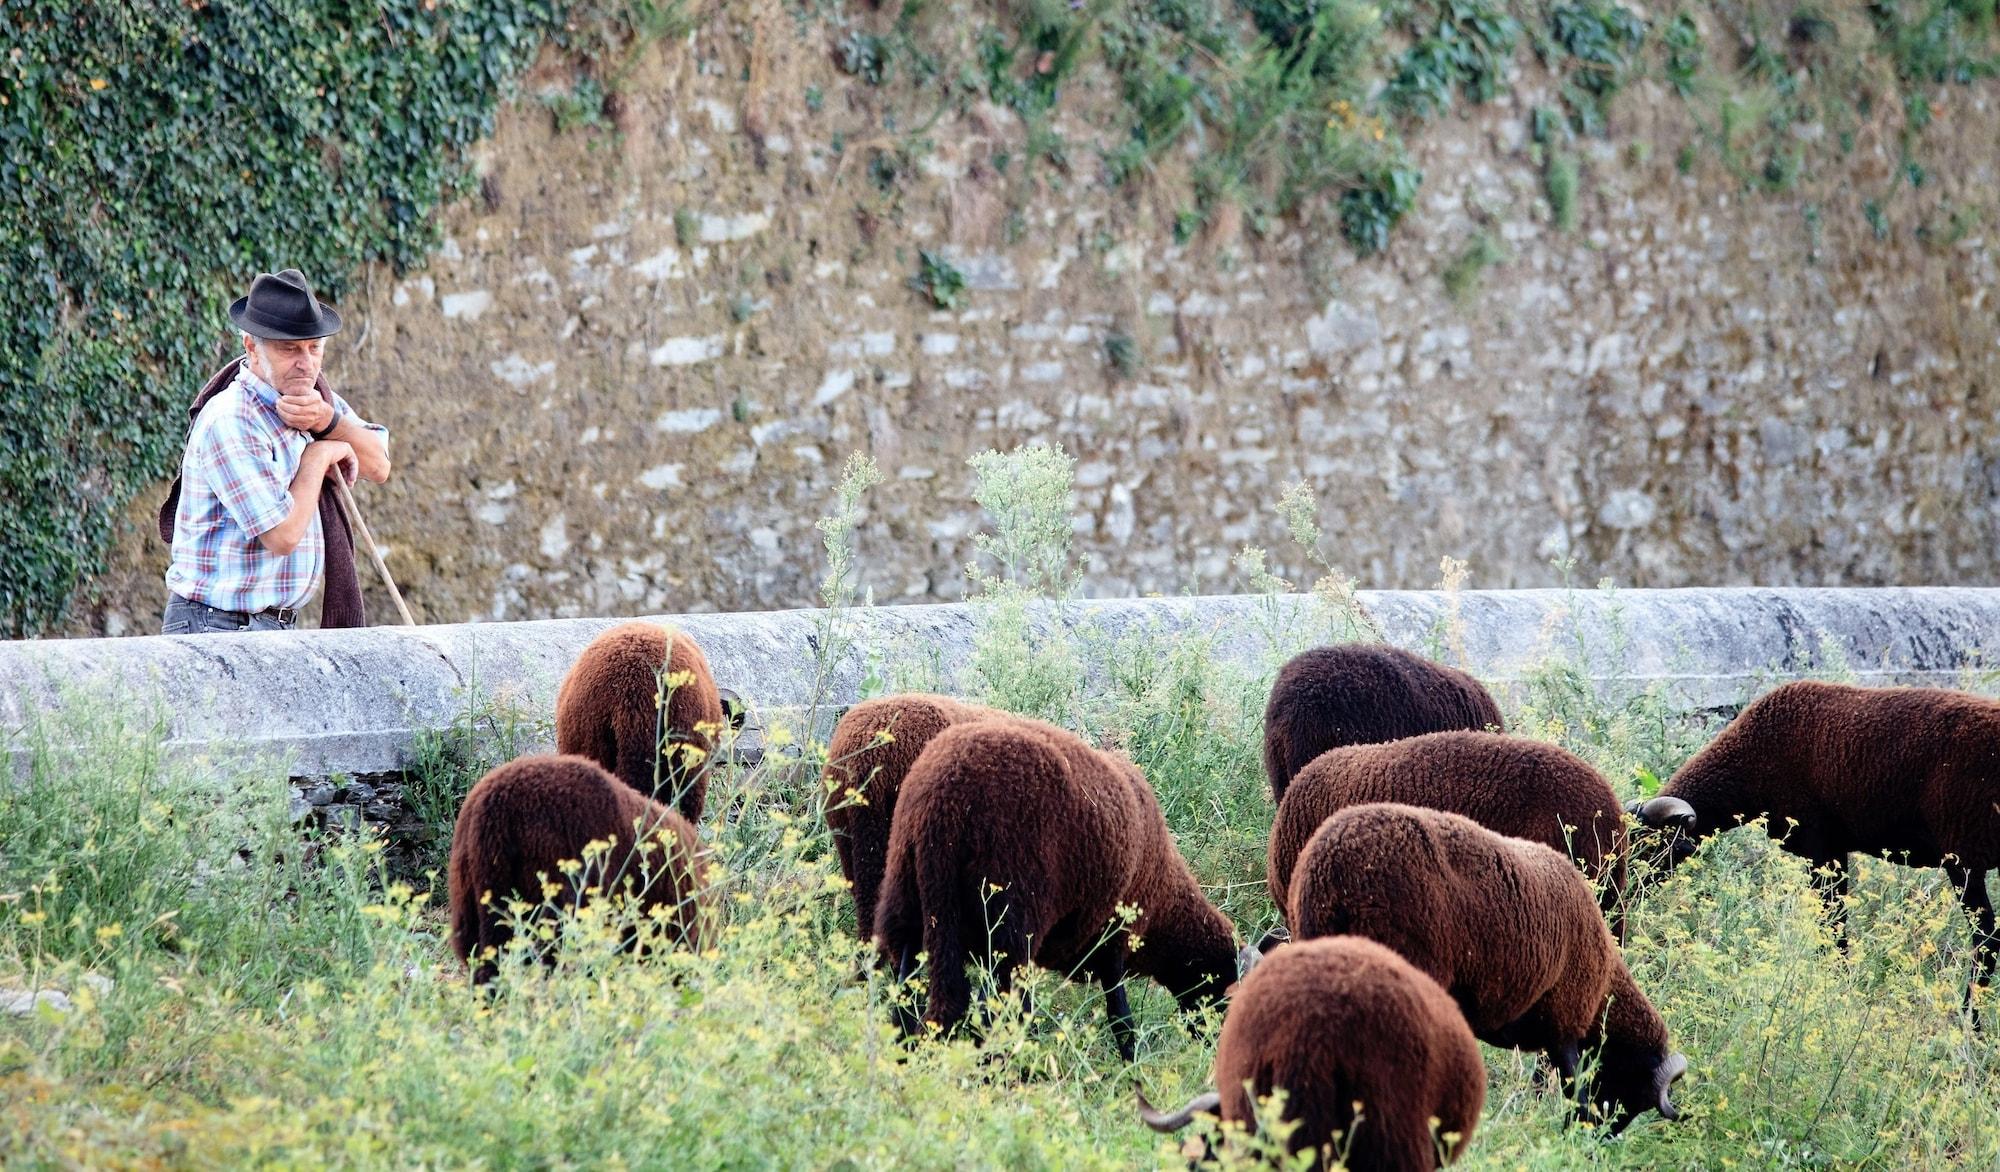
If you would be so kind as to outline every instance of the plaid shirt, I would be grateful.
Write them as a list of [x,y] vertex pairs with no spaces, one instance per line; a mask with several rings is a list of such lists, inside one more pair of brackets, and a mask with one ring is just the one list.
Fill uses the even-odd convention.
[[[301,607],[310,597],[323,568],[324,538],[316,509],[305,534],[291,554],[279,555],[267,551],[257,538],[286,519],[294,505],[290,487],[311,437],[284,425],[275,407],[280,392],[250,371],[246,363],[230,386],[213,397],[202,409],[190,432],[182,467],[182,491],[175,518],[171,563],[165,578],[169,589],[189,600],[224,610],[254,613],[273,607]],[[335,394],[336,420],[353,414],[351,407]],[[386,428],[363,424],[386,439]]]

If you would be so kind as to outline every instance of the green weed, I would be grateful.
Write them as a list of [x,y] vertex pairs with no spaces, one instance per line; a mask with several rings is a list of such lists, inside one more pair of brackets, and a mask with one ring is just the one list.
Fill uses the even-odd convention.
[[839,45],[839,63],[843,71],[873,86],[883,85],[891,77],[893,66],[893,51],[888,41],[880,36],[858,29],[851,32]]
[[585,75],[577,78],[573,88],[569,90],[557,89],[546,91],[541,95],[541,103],[552,114],[557,132],[564,133],[580,128],[601,130],[609,128],[610,122],[604,117],[605,89],[595,78]]
[[1575,228],[1577,217],[1577,201],[1580,183],[1579,165],[1575,155],[1561,151],[1550,153],[1544,176],[1545,188],[1550,205],[1552,221],[1560,231],[1568,232]]
[[969,460],[975,476],[974,498],[992,519],[992,531],[975,537],[977,556],[997,568],[992,572],[976,561],[965,568],[980,607],[977,644],[967,671],[969,690],[984,703],[1065,724],[1074,724],[1079,716],[1084,672],[1073,639],[1054,617],[1046,601],[1070,596],[1078,579],[1072,561],[1071,513],[1074,460],[1059,446],[1028,445],[1007,453],[983,452]]
[[1664,33],[1664,44],[1666,55],[1664,66],[1666,78],[1677,94],[1683,98],[1690,97],[1694,91],[1696,77],[1704,62],[1705,44],[1700,29],[1690,13],[1683,11],[1676,14],[1668,24]]
[[1340,213],[1343,232],[1358,254],[1365,257],[1386,249],[1389,232],[1413,205],[1422,176],[1421,171],[1401,166],[1390,166],[1361,175],[1358,185],[1349,188],[1340,196]]
[[1389,78],[1383,97],[1392,109],[1418,117],[1433,117],[1449,109],[1455,89],[1471,102],[1485,103],[1498,96],[1506,62],[1511,58],[1521,32],[1520,24],[1503,8],[1476,0],[1444,0],[1429,28],[1412,21],[1421,34],[1401,58],[1394,75]]
[[1474,233],[1465,248],[1440,275],[1448,295],[1454,302],[1462,304],[1469,300],[1479,287],[1486,269],[1506,261],[1506,250],[1491,233],[1482,230]]
[[1140,368],[1141,363],[1138,342],[1132,335],[1122,330],[1113,330],[1105,336],[1104,351],[1106,363],[1116,377],[1126,379],[1134,377]]
[[909,282],[911,288],[927,297],[935,308],[947,310],[957,307],[965,289],[965,281],[962,273],[944,254],[927,250],[920,250],[920,271]]
[[816,643],[815,678],[806,714],[806,727],[817,729],[821,712],[829,702],[829,690],[832,686],[831,665],[842,659],[853,638],[846,614],[855,601],[857,586],[854,535],[862,516],[862,503],[867,494],[882,483],[882,475],[870,456],[852,453],[843,468],[834,511],[817,522],[827,561],[820,589],[821,613]]

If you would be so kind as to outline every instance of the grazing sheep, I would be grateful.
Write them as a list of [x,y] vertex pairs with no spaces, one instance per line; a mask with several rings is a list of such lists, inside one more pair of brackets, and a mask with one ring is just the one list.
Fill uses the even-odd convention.
[[1282,666],[1272,687],[1265,714],[1264,763],[1274,802],[1281,802],[1295,775],[1321,754],[1339,746],[1392,741],[1442,730],[1503,728],[1501,713],[1489,692],[1471,675],[1388,645],[1346,644],[1307,650]]
[[1370,940],[1344,936],[1286,945],[1263,960],[1237,985],[1220,1037],[1213,1070],[1216,1087],[1171,1115],[1155,1111],[1139,1096],[1141,1118],[1157,1131],[1175,1131],[1201,1111],[1255,1130],[1254,1099],[1281,1087],[1288,1092],[1284,1115],[1300,1124],[1288,1140],[1291,1152],[1314,1150],[1313,1168],[1329,1166],[1344,1149],[1345,1166],[1357,1172],[1422,1172],[1459,1158],[1472,1137],[1484,1101],[1487,1077],[1478,1045],[1456,1005],[1434,980],[1388,949]]
[[1573,1085],[1582,1049],[1601,1046],[1600,1063],[1582,1101],[1595,1111],[1614,1116],[1614,1134],[1647,1108],[1677,1119],[1670,1086],[1686,1070],[1686,1058],[1671,1052],[1665,1022],[1635,984],[1583,877],[1565,856],[1541,844],[1502,836],[1461,815],[1395,803],[1377,803],[1347,808],[1323,822],[1297,861],[1287,913],[1297,939],[1356,934],[1381,942],[1433,978],[1456,1000],[1474,1034],[1490,1044],[1546,1052],[1568,1085]]
[[629,622],[605,630],[584,649],[560,686],[556,711],[557,751],[594,759],[639,793],[671,801],[690,822],[699,822],[705,803],[709,760],[725,720],[739,725],[740,715],[726,714],[703,651],[688,635],[643,622]]
[[1617,795],[1596,770],[1575,755],[1545,742],[1497,733],[1460,731],[1434,733],[1383,744],[1349,746],[1323,754],[1300,772],[1280,806],[1270,835],[1267,881],[1274,904],[1285,908],[1298,853],[1324,820],[1344,808],[1370,802],[1400,802],[1463,815],[1498,833],[1541,843],[1576,859],[1587,876],[1600,886],[1600,900],[1616,936],[1623,937],[1622,901],[1626,885],[1626,832]]
[[843,873],[852,886],[858,933],[865,938],[872,935],[878,891],[882,882],[897,795],[912,764],[931,739],[948,726],[993,714],[988,710],[943,696],[917,693],[883,697],[860,702],[842,713],[833,731],[821,785],[825,819],[832,833]]
[[1704,837],[1759,816],[1767,817],[1767,831],[1783,848],[1832,873],[1824,891],[1844,948],[1844,898],[1848,889],[1847,859],[1856,850],[1914,866],[1943,868],[1972,921],[1979,985],[1991,982],[2000,941],[1986,884],[1987,871],[2000,865],[2000,703],[1964,692],[1923,688],[1874,688],[1799,680],[1779,686],[1747,706],[1719,735],[1677,771],[1652,800],[1627,805],[1643,825],[1683,832],[1670,856],[1677,863]]
[[[1056,972],[1089,974],[1105,988],[1113,1033],[1121,1056],[1133,1057],[1133,1031],[1124,980],[1128,967],[1165,985],[1186,1009],[1222,994],[1235,975],[1235,950],[1230,922],[1206,900],[1175,845],[1151,787],[1129,760],[1094,749],[1068,731],[1020,718],[997,716],[952,726],[938,733],[911,766],[897,803],[877,911],[876,944],[882,955],[896,958],[898,978],[908,978],[920,948],[930,955],[928,1020],[947,1030],[961,1021],[970,1008],[967,959],[991,957],[999,990],[1009,988],[1015,967],[1029,960]],[[1141,914],[1128,928],[1117,927],[1119,905],[1137,906]]]
[[[645,883],[636,893],[646,909],[668,908],[670,935],[699,949],[704,865],[694,828],[677,811],[632,789],[586,758],[537,754],[496,767],[476,783],[460,808],[453,835],[448,877],[451,945],[461,960],[474,964],[473,983],[484,984],[498,972],[493,958],[512,935],[505,905],[514,898],[536,906],[544,902],[545,884],[558,884],[562,902],[573,908],[606,889]],[[565,876],[561,863],[582,858],[589,843],[609,839],[611,848],[582,872]]]

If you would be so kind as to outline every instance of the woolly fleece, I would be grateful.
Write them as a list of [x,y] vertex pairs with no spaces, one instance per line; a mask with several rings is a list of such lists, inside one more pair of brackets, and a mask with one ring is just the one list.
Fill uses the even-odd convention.
[[1626,883],[1627,831],[1617,794],[1592,766],[1562,748],[1529,738],[1496,733],[1459,731],[1429,734],[1383,744],[1344,747],[1324,754],[1299,773],[1279,808],[1270,837],[1266,880],[1275,905],[1285,908],[1296,857],[1323,821],[1343,809],[1369,802],[1400,802],[1463,815],[1500,834],[1536,841],[1575,858],[1586,876],[1601,886],[1601,901],[1617,935],[1622,935],[1622,904]]
[[[639,793],[671,801],[690,822],[698,823],[704,810],[710,762],[726,718],[705,654],[689,635],[643,622],[629,622],[607,629],[584,648],[559,689],[556,712],[557,751],[593,759]],[[661,680],[669,678],[687,674],[688,682],[671,686]],[[663,723],[657,697],[668,689]]]
[[[590,760],[574,756],[539,755],[521,758],[493,769],[476,783],[461,806],[454,830],[448,869],[451,946],[462,961],[474,962],[473,983],[482,985],[497,972],[488,952],[502,947],[513,936],[504,911],[514,898],[536,906],[544,901],[545,881],[559,885],[561,905],[573,908],[602,891],[608,877],[614,886],[646,884],[636,892],[645,908],[669,907],[669,934],[699,950],[706,867],[695,831],[682,814],[631,789]],[[608,839],[612,847],[580,876],[564,876],[560,863],[582,858],[587,844]]]
[[1489,692],[1471,675],[1395,647],[1379,644],[1344,644],[1308,650],[1288,661],[1277,674],[1267,704],[1264,726],[1264,763],[1274,802],[1281,802],[1294,776],[1322,753],[1339,746],[1384,742],[1445,730],[1503,728],[1501,713]]

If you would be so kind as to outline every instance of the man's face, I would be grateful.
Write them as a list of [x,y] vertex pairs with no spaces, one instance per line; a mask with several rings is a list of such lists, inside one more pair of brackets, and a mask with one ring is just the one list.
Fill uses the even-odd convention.
[[310,394],[323,365],[325,339],[297,340],[261,340],[245,334],[244,342],[252,372],[285,395]]

